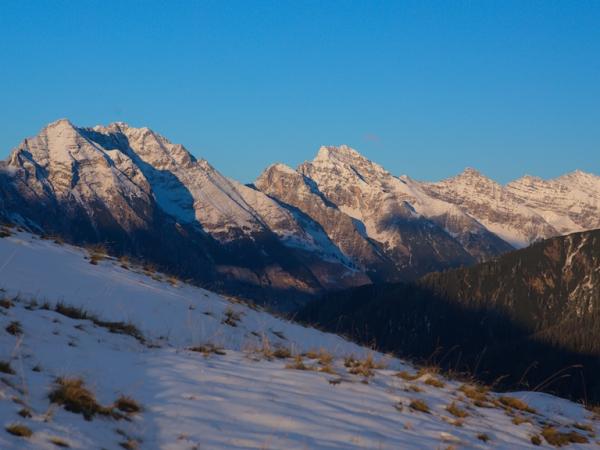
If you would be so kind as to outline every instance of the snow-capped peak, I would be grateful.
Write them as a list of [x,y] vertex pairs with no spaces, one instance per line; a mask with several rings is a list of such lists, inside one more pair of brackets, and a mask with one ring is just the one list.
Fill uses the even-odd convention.
[[43,130],[46,130],[52,128],[54,129],[59,128],[75,128],[75,127],[69,119],[65,118],[62,118],[52,122],[45,126]]
[[473,180],[482,180],[493,181],[487,177],[477,169],[470,167],[466,167],[461,173],[452,178],[464,180],[466,179]]
[[266,168],[265,172],[273,170],[289,174],[297,174],[297,171],[291,167],[285,164],[281,163],[275,163]]
[[321,146],[313,162],[324,161],[331,161],[349,164],[358,161],[368,161],[364,156],[354,149],[346,145],[341,145],[339,146]]

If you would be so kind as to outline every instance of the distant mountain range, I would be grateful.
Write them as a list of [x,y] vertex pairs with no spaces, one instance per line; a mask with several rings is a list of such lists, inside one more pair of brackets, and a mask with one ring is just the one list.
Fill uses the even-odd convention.
[[429,274],[413,283],[371,285],[330,294],[306,306],[298,316],[302,320],[348,336],[359,342],[371,344],[379,349],[441,365],[447,369],[466,372],[512,389],[542,389],[579,399],[600,402],[600,229],[549,239],[478,265]]
[[24,140],[0,166],[0,218],[38,232],[58,236],[77,244],[103,244],[115,255],[129,255],[157,265],[162,270],[188,278],[216,290],[244,296],[288,310],[323,292],[378,282],[412,280],[432,271],[475,264],[538,240],[582,230],[600,228],[600,177],[578,171],[549,181],[527,176],[503,186],[470,169],[455,177],[436,183],[419,182],[406,176],[396,177],[347,146],[321,148],[315,159],[294,169],[279,163],[268,167],[253,185],[243,185],[222,175],[205,160],[197,159],[183,147],[146,128],[134,128],[122,123],[80,129],[64,119],[46,126],[37,136]]

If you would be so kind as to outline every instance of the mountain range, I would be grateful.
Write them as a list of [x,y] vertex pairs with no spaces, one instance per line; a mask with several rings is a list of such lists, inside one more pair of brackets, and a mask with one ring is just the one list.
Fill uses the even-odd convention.
[[320,148],[316,157],[294,169],[283,164],[270,165],[252,185],[244,185],[221,174],[205,160],[196,158],[185,148],[146,128],[133,128],[122,122],[82,129],[63,119],[47,125],[38,135],[22,141],[0,165],[0,219],[80,245],[102,244],[113,254],[141,259],[160,268],[221,292],[245,296],[281,309],[292,309],[323,292],[374,283],[413,280],[433,271],[475,264],[549,237],[600,227],[600,177],[577,171],[549,181],[527,176],[502,186],[471,168],[455,177],[434,183],[394,175],[347,146]]

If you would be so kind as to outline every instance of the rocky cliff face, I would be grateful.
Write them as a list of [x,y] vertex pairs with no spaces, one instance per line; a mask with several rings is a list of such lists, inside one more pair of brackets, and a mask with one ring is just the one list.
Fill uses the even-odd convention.
[[349,147],[322,147],[313,161],[302,164],[297,171],[280,165],[272,166],[259,177],[255,186],[269,195],[304,212],[323,226],[333,241],[362,269],[388,281],[412,278],[442,268],[470,264],[499,254],[512,248],[455,205],[437,199],[428,194],[419,183],[407,177],[398,178]]

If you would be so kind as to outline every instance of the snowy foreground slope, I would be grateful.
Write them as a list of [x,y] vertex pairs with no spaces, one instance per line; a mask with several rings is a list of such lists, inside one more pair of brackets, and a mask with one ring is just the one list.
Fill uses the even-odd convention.
[[[0,449],[44,448],[115,449],[121,448],[162,449],[334,449],[534,448],[559,440],[580,441],[569,448],[598,448],[599,419],[582,406],[541,393],[515,392],[508,397],[478,391],[428,372],[416,375],[416,369],[394,358],[370,352],[337,336],[302,327],[195,287],[107,258],[92,264],[86,251],[13,231],[0,242],[0,346],[0,378],[0,420],[3,428],[21,423],[34,433],[24,438],[0,429]],[[120,395],[133,398],[143,407],[139,413],[98,414],[89,420],[49,401],[58,377],[81,378],[103,406],[111,406]],[[88,312],[92,320],[73,319],[74,311],[63,306],[74,306]],[[121,323],[134,324],[142,335],[128,336],[137,332]]]

